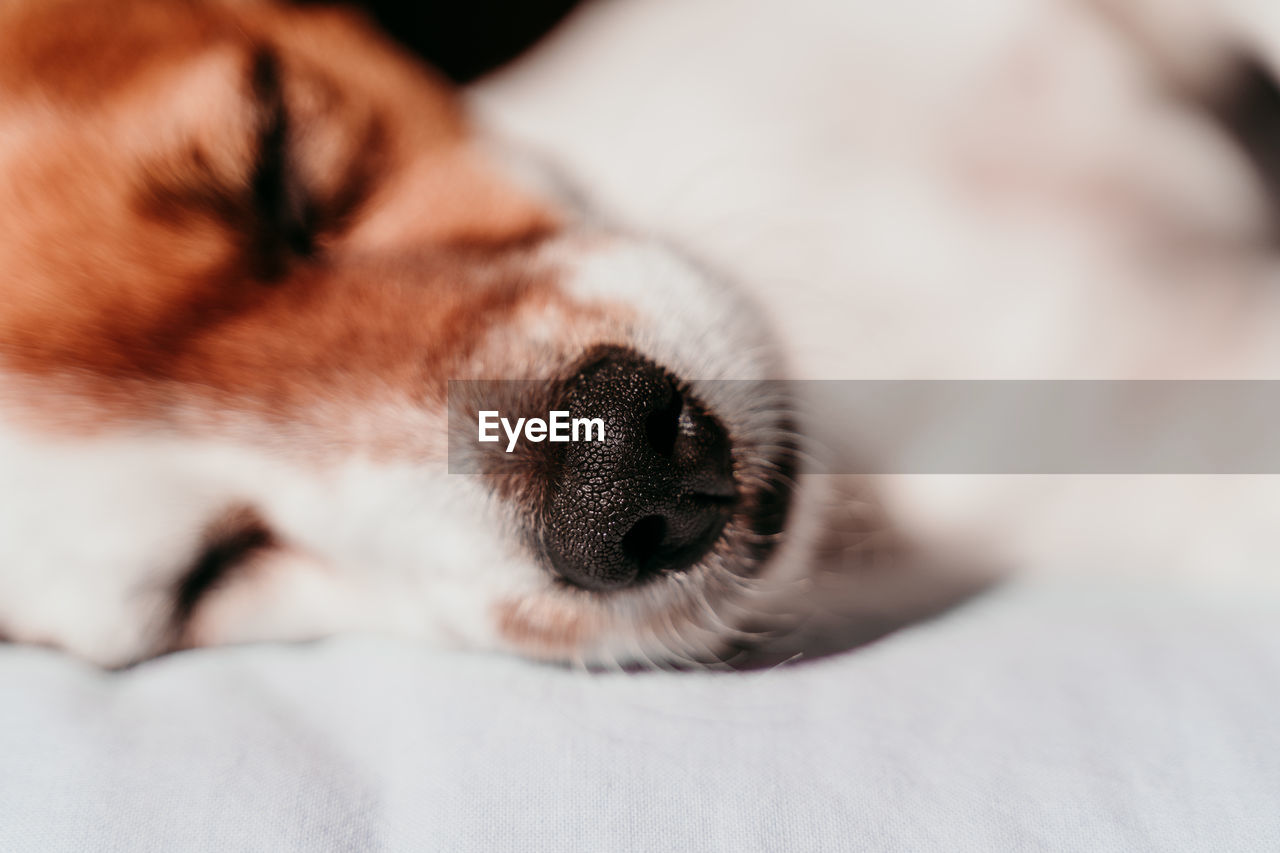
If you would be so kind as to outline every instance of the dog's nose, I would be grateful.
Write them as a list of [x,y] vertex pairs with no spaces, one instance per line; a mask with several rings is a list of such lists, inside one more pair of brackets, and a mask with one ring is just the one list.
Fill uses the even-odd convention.
[[573,418],[601,418],[605,425],[605,439],[566,443],[562,464],[550,490],[543,543],[553,568],[568,581],[589,589],[611,589],[637,584],[660,574],[685,570],[699,560],[714,545],[731,514],[736,494],[728,433],[717,419],[682,391],[674,378],[661,367],[629,350],[611,347],[590,360],[570,381],[562,408]]

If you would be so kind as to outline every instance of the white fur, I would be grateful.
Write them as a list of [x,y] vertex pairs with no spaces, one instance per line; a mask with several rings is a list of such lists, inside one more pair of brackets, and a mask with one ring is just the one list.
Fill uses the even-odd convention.
[[[1246,163],[1205,113],[1183,100],[1189,85],[1211,86],[1226,43],[1256,44],[1273,67],[1280,56],[1280,6],[1258,0],[977,0],[960,4],[823,0],[702,0],[677,4],[621,2],[588,6],[531,58],[479,86],[473,98],[489,120],[573,168],[597,205],[626,223],[683,241],[743,283],[768,309],[800,378],[1275,378],[1280,375],[1280,269],[1275,252],[1259,248],[1265,205]],[[1273,531],[1280,484],[1272,477],[1096,477],[902,476],[878,483],[894,523],[942,551],[988,555],[1023,571],[1134,573],[1214,586],[1274,584],[1280,553]],[[1109,14],[1119,9],[1132,26],[1118,29]]]

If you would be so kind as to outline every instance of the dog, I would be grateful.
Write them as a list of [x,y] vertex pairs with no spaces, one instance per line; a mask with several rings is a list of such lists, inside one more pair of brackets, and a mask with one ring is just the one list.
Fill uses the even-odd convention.
[[[738,616],[771,565],[804,563],[805,536],[792,534],[800,438],[792,405],[772,383],[786,371],[759,313],[730,287],[671,249],[582,219],[514,156],[474,127],[443,80],[392,45],[353,12],[230,0],[10,0],[0,5],[0,583],[0,630],[12,641],[50,645],[111,668],[179,649],[375,630],[436,643],[588,665],[714,660],[736,641]],[[471,473],[450,471],[450,380],[524,380],[533,409],[600,408],[609,433],[599,452],[548,443]]]
[[[770,660],[848,647],[955,600],[953,577],[905,575],[893,528],[929,497],[899,494],[887,513],[859,490],[845,496],[821,475],[821,431],[779,380],[794,375],[752,299],[669,245],[601,224],[537,162],[479,128],[444,81],[349,12],[234,0],[8,0],[0,5],[0,608],[0,632],[13,641],[51,645],[111,668],[192,647],[380,630],[446,647],[494,650],[582,666],[715,665],[770,643],[760,626],[790,608],[821,615],[764,655]],[[1197,166],[1215,161],[1197,147],[1152,153],[1153,175],[1187,174],[1210,219],[1275,190],[1276,88],[1264,61],[1241,60],[1240,41],[1206,4],[1061,3],[1106,28],[1106,51],[1141,65],[1192,113],[1210,116],[1253,165],[1258,194],[1221,179],[1196,185]],[[1049,194],[1081,187],[1071,145],[1000,144],[982,133],[977,168],[966,155],[947,162],[967,175]],[[1162,224],[1161,194],[1111,192],[1052,200],[1082,218],[1179,234],[1198,214],[1190,205]],[[603,423],[601,443],[558,443],[548,433],[558,414]],[[1053,542],[1004,509],[981,517],[985,536]],[[518,426],[486,445],[485,422]],[[957,339],[949,313],[934,340]],[[825,358],[818,367],[839,372],[849,360]]]

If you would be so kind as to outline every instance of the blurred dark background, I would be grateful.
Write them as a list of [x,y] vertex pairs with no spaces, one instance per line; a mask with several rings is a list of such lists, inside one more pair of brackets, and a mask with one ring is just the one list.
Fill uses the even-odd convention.
[[[366,0],[346,4],[365,10],[391,35],[457,83],[468,82],[518,56],[555,27],[581,0],[422,0]],[[316,5],[312,0],[300,0],[305,5]]]

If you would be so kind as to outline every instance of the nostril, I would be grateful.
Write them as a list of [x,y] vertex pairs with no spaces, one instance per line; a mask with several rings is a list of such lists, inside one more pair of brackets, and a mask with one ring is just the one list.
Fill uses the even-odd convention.
[[658,406],[646,419],[645,431],[649,446],[662,457],[669,459],[673,456],[679,428],[679,420],[684,407],[683,397],[678,390],[672,388],[670,398],[665,405]]
[[638,569],[638,579],[651,574],[658,568],[657,563],[668,529],[668,521],[661,515],[649,515],[638,520],[622,538],[621,548],[625,556]]

